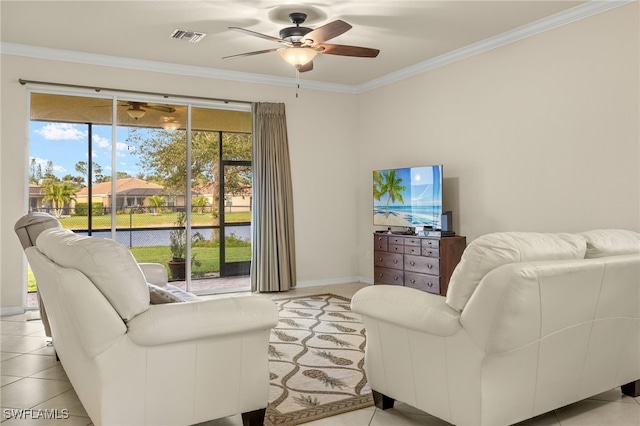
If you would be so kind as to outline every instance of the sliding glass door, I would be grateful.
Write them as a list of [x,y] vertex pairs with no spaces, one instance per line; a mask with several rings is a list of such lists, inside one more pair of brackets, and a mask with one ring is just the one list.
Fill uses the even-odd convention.
[[[46,211],[57,216],[64,226],[82,234],[115,239],[128,247],[139,262],[155,262],[165,265],[172,283],[190,291],[201,293],[249,289],[251,205],[251,115],[248,106],[225,109],[199,100],[197,105],[187,99],[170,102],[162,98],[111,95],[103,97],[49,93],[34,90],[30,94],[31,113],[29,211]],[[243,280],[223,281],[227,276],[244,276]]]

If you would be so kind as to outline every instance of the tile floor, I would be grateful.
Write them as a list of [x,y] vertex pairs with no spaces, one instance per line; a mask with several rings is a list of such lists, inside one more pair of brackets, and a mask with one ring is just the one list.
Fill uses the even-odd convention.
[[[29,314],[0,318],[0,377],[0,404],[2,411],[0,418],[1,426],[24,425],[57,426],[80,426],[91,425],[91,421],[78,399],[60,363],[55,360],[53,348],[49,346],[40,320],[28,321]],[[640,399],[623,396],[617,388],[589,399],[573,404],[524,422],[520,425],[550,425],[640,426]],[[382,411],[372,407],[309,423],[310,426],[419,426],[449,425],[447,423],[405,404],[397,403],[394,409]],[[365,284],[348,284],[298,288],[286,294],[280,293],[269,294],[273,298],[310,294],[329,293],[349,297]],[[7,418],[10,413],[7,409],[32,409],[35,417],[38,409],[46,409],[60,417],[67,417],[63,409],[68,410],[69,418],[52,420]],[[206,426],[242,426],[240,415],[206,422]],[[231,297],[227,294],[210,297]]]

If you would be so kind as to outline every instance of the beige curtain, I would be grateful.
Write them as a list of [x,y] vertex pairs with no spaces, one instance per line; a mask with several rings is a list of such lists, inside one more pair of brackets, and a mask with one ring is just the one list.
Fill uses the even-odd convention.
[[266,292],[286,291],[296,286],[296,270],[293,205],[293,197],[285,109],[285,104],[253,103],[253,201],[252,218],[253,232],[251,274],[251,291]]

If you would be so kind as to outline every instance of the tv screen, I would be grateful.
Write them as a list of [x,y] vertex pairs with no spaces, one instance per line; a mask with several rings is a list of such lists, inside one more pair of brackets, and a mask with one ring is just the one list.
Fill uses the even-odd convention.
[[373,171],[373,219],[374,225],[392,227],[390,226],[411,227],[426,226],[435,229],[441,229],[442,202],[442,165],[379,170]]

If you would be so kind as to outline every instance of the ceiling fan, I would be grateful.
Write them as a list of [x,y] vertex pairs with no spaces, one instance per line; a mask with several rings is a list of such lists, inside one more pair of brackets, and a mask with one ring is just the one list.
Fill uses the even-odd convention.
[[135,102],[122,102],[121,105],[124,106],[128,106],[127,113],[130,117],[136,120],[143,117],[146,113],[146,109],[151,109],[167,113],[172,113],[176,111],[175,108],[166,105],[149,103],[143,102]]
[[278,51],[285,61],[295,66],[301,72],[313,70],[313,59],[318,54],[328,54],[344,56],[376,58],[379,53],[378,49],[354,46],[333,44],[326,44],[325,42],[342,34],[351,29],[351,25],[341,20],[334,21],[315,29],[301,26],[308,16],[304,13],[297,12],[289,14],[289,18],[295,26],[283,28],[279,33],[279,38],[237,27],[229,27],[229,29],[241,31],[250,35],[280,43],[285,47],[262,50],[227,56],[222,59],[254,55]]

